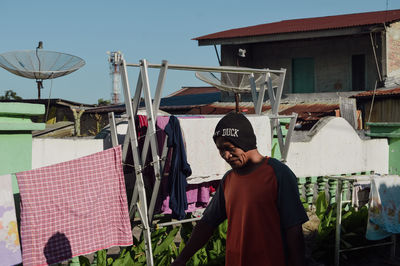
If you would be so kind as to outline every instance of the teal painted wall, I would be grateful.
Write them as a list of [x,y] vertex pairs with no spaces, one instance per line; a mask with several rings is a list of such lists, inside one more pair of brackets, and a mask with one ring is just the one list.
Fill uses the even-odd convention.
[[314,62],[314,58],[294,58],[292,61],[292,83],[293,93],[310,93],[315,92],[314,83],[315,75]]

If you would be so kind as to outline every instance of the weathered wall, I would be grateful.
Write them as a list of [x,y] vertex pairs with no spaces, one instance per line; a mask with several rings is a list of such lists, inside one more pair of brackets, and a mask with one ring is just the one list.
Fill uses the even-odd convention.
[[357,133],[344,118],[336,117],[326,117],[318,122],[310,133],[312,136],[310,141],[306,142],[295,142],[291,143],[287,160],[288,165],[298,177],[313,176],[335,175],[355,173],[367,171],[374,171],[381,174],[387,174],[389,165],[389,149],[387,139],[361,139]]
[[[400,98],[396,97],[388,98],[390,97],[384,97],[380,98],[376,97],[373,104],[371,113],[371,99],[366,100],[361,102],[359,106],[362,106],[364,110],[364,126],[366,122],[400,122]],[[372,116],[369,117],[370,111]]]
[[387,76],[390,77],[396,76],[400,75],[400,22],[398,22],[390,25],[390,27],[387,27],[387,32],[386,36],[387,40]]
[[[221,50],[222,65],[229,65],[234,66],[238,65],[248,67],[277,69],[286,68],[286,78],[284,88],[284,93],[292,93],[292,60],[295,58],[304,58],[309,57],[314,58],[315,76],[315,92],[336,92],[338,87],[340,87],[339,91],[352,91],[352,55],[365,54],[366,74],[366,90],[374,89],[375,81],[378,77],[371,43],[370,34],[362,35],[339,37],[324,38],[309,40],[286,41],[265,43],[258,43],[242,45],[222,45]],[[381,62],[382,55],[381,34],[373,34],[377,49],[378,62]],[[237,56],[239,47],[247,50],[246,58],[240,58]]]
[[44,138],[33,138],[32,143],[32,169],[48,166],[54,164],[71,160],[98,152],[103,150],[103,139],[94,139],[76,138],[66,139]]
[[[306,142],[291,142],[287,161],[288,165],[298,177],[332,175],[372,171],[382,174],[388,173],[389,147],[386,139],[361,139],[355,130],[341,117],[327,117],[320,121],[310,134],[310,140]],[[220,117],[211,115],[209,119],[180,119],[188,153],[187,158],[192,167],[194,175],[189,178],[189,183],[199,183],[222,178],[223,175],[229,168],[220,157],[212,139],[213,130]],[[32,146],[32,168],[36,168],[74,159],[103,150],[103,139],[50,139],[34,138]],[[258,146],[262,154],[270,156],[271,143],[268,117],[258,117],[249,115],[249,118],[254,126],[258,141]],[[117,130],[123,135],[126,131],[126,124]]]

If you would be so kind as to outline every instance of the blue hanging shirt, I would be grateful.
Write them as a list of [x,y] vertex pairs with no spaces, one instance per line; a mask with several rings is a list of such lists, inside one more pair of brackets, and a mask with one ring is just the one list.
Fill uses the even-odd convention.
[[170,171],[168,181],[168,186],[170,193],[169,207],[172,211],[172,217],[179,220],[183,219],[185,216],[185,211],[188,205],[187,203],[186,190],[187,183],[186,178],[191,175],[192,171],[190,166],[187,161],[187,158],[179,121],[175,116],[171,116],[167,125],[164,130],[168,137],[167,147],[173,148]]

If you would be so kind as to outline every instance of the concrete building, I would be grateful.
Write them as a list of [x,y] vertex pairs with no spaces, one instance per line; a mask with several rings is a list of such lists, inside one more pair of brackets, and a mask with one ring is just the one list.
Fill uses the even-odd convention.
[[[372,90],[376,87],[390,87],[400,80],[400,10],[382,11],[312,18],[288,20],[240,28],[232,29],[194,38],[200,46],[211,45],[220,45],[220,64],[226,66],[235,66],[277,69],[283,68],[287,70],[283,94],[301,93],[346,92]],[[223,97],[229,96],[227,92]]]

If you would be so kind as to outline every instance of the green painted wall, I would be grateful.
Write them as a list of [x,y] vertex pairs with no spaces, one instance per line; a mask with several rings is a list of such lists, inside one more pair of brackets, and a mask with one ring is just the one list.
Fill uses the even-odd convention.
[[389,173],[392,174],[400,175],[400,137],[398,138],[390,138],[389,141]]
[[[45,124],[41,123],[33,123],[29,117],[44,114],[45,110],[45,105],[21,103],[0,103],[0,175],[19,172],[32,169],[32,130],[42,130],[45,128]],[[15,177],[13,179],[13,190],[14,194],[18,193],[18,186]]]
[[388,139],[389,149],[389,174],[400,175],[400,123],[375,122],[373,123],[365,123],[371,130],[366,134],[372,137],[383,137]]
[[[31,169],[32,155],[32,136],[30,131],[25,133],[16,131],[12,132],[0,132],[0,147],[1,145],[0,158],[1,164],[0,171],[0,175],[11,173],[14,173]],[[13,192],[18,194],[18,188],[16,180],[13,177]]]

